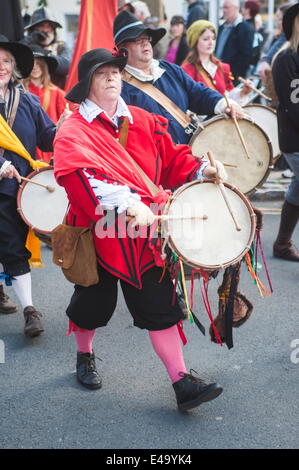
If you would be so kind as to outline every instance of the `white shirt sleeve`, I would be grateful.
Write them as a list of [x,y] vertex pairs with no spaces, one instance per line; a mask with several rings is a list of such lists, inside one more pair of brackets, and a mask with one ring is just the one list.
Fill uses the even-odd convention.
[[201,180],[205,178],[206,178],[203,174],[204,169],[209,165],[209,161],[205,159],[202,159],[202,163],[201,167],[197,170],[193,179],[194,180]]
[[127,185],[122,185],[115,183],[109,183],[97,179],[92,175],[85,171],[83,171],[86,177],[88,178],[90,186],[94,193],[96,197],[100,202],[104,209],[108,210],[112,210],[117,208],[117,213],[121,213],[136,202],[141,200],[141,198],[138,194],[131,191]]

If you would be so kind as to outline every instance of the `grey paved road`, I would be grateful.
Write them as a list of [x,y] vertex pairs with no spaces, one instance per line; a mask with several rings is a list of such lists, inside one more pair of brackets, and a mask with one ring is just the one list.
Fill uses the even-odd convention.
[[[189,341],[185,349],[186,363],[208,380],[216,380],[224,386],[224,392],[217,400],[203,405],[187,414],[179,414],[176,410],[175,397],[163,367],[152,350],[146,333],[133,327],[120,294],[118,308],[109,326],[96,334],[95,352],[103,359],[99,366],[102,372],[104,384],[100,391],[90,391],[80,388],[75,379],[75,347],[73,338],[65,336],[67,323],[64,311],[73,288],[67,284],[59,270],[50,263],[51,253],[47,248],[42,249],[47,268],[33,271],[36,304],[44,314],[45,334],[31,341],[23,337],[23,315],[0,316],[0,338],[5,346],[5,363],[0,364],[0,448],[55,448],[137,449],[260,448],[299,448],[299,408],[298,404],[299,366],[291,361],[291,352],[299,359],[299,355],[291,345],[292,340],[299,339],[298,304],[299,266],[295,263],[278,261],[271,257],[271,247],[279,219],[278,215],[266,215],[263,242],[275,289],[271,298],[261,299],[244,267],[242,283],[243,290],[254,303],[254,313],[248,323],[234,333],[235,347],[231,350],[217,346],[201,335],[195,326],[185,325]],[[209,322],[197,291],[197,313],[208,328]],[[216,281],[209,287],[213,311],[216,311]],[[294,237],[299,246],[299,231]]]

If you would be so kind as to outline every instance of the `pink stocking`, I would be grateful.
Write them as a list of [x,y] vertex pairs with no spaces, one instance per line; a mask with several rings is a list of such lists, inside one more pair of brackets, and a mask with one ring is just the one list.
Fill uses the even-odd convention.
[[92,353],[92,346],[93,340],[96,330],[89,330],[81,329],[81,331],[74,331],[75,339],[76,337],[77,348],[79,352],[84,353]]
[[168,329],[156,331],[149,331],[149,335],[154,349],[156,353],[160,358],[164,364],[167,370],[168,374],[170,378],[173,383],[183,378],[179,375],[179,371],[180,372],[186,373],[186,368],[183,356],[182,349],[181,340],[176,324]]

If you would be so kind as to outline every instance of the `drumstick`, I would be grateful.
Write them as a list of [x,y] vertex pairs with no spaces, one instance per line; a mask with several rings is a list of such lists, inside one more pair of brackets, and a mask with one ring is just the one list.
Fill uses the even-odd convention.
[[265,99],[271,101],[272,99],[263,93],[255,87],[247,82],[244,78],[240,77],[237,78],[243,83],[247,85],[247,86],[258,94]]
[[21,179],[28,182],[42,187],[46,189],[50,192],[54,192],[55,190],[56,189],[52,186],[45,185],[37,182],[25,177],[21,176],[20,177]]
[[227,167],[238,168],[238,166],[233,164],[230,164],[222,162],[223,165]]
[[[238,133],[240,139],[246,154],[248,159],[250,159],[249,153],[243,136],[236,118],[234,118],[232,117],[233,120]],[[225,92],[224,95],[228,108],[230,108],[230,104],[228,99],[227,92]]]
[[[216,181],[223,197],[227,207],[230,213],[235,225],[235,227],[237,231],[241,231],[241,228],[238,223],[236,219],[235,215],[229,202],[226,193],[224,184],[220,182],[218,174],[216,172]],[[213,156],[211,152],[207,152],[208,157],[210,161],[211,166],[213,166],[217,170],[215,162]]]
[[[199,216],[182,216],[160,215],[156,215],[154,216],[155,220],[179,220],[177,219],[186,220],[198,219],[201,220],[207,220],[208,218],[208,216],[207,215]],[[132,216],[127,216],[126,219],[126,221],[130,221],[134,219],[136,217]]]

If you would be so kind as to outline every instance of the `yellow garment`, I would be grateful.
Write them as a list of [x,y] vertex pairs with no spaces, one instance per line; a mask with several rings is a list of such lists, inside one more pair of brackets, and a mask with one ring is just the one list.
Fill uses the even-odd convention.
[[0,114],[0,147],[4,148],[4,149],[12,151],[17,154],[28,160],[33,170],[35,170],[42,167],[49,166],[46,162],[44,162],[32,159],[29,153],[23,145],[19,139],[2,116]]
[[28,234],[26,242],[26,247],[31,253],[31,257],[29,260],[30,267],[35,268],[41,268],[45,267],[43,263],[41,258],[40,247],[40,241],[36,236],[31,228],[30,227]]

